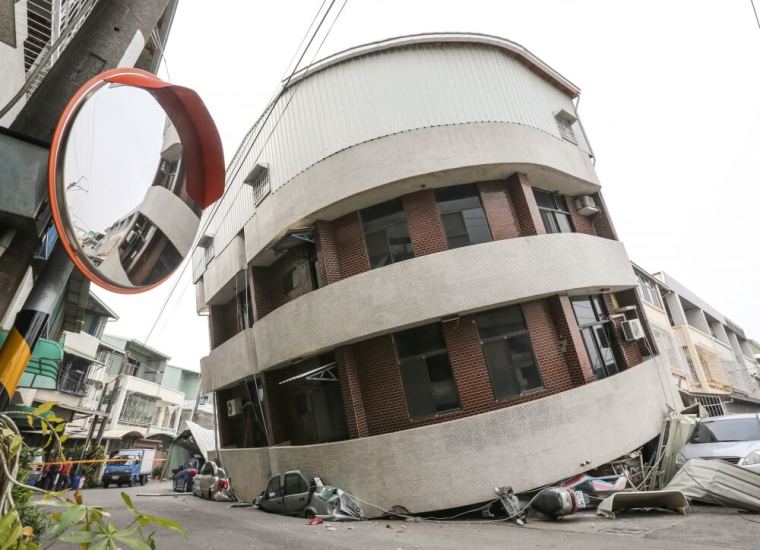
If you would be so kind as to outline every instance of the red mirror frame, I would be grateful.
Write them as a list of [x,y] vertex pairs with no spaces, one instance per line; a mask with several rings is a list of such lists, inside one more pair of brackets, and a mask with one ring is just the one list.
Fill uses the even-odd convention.
[[165,82],[149,72],[132,68],[116,68],[104,72],[87,81],[70,99],[57,123],[50,148],[48,171],[50,208],[59,238],[75,266],[91,281],[100,286],[116,293],[133,294],[144,292],[161,284],[167,277],[151,285],[139,288],[129,289],[115,286],[97,276],[79,257],[69,240],[70,236],[61,217],[56,176],[63,169],[62,148],[65,144],[74,118],[90,95],[106,84],[121,84],[143,89],[150,93],[163,108],[174,125],[182,144],[188,194],[200,208],[205,209],[222,196],[224,188],[225,170],[222,144],[217,128],[204,103],[194,90]]

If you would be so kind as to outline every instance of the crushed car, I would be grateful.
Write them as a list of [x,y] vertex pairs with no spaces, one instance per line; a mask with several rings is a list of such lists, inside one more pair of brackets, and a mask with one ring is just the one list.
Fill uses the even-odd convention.
[[681,467],[689,459],[697,458],[710,460],[719,459],[760,474],[760,414],[734,414],[710,417],[702,419],[696,424],[687,444],[682,447],[676,456],[676,466]]
[[364,513],[358,502],[346,492],[336,487],[326,484],[318,477],[307,477],[301,470],[292,470],[282,473],[274,474],[269,480],[264,491],[256,497],[253,504],[263,510],[272,513],[301,516],[309,519],[318,517],[335,521],[346,520],[360,520],[365,518]]
[[229,479],[224,469],[220,467],[213,461],[207,461],[193,479],[192,486],[192,494],[198,497],[218,501],[230,501],[234,500],[231,491]]

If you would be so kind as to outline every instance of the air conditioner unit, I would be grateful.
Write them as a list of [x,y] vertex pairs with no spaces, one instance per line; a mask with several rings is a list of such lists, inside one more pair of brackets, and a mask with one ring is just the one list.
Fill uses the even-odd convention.
[[227,416],[230,417],[236,416],[242,414],[243,410],[242,409],[242,398],[236,398],[227,401]]
[[627,342],[639,340],[644,338],[645,336],[644,330],[641,321],[638,319],[632,319],[623,322],[621,326],[624,338]]
[[597,214],[599,210],[595,203],[594,199],[590,196],[582,196],[575,199],[575,204],[578,215],[589,217]]

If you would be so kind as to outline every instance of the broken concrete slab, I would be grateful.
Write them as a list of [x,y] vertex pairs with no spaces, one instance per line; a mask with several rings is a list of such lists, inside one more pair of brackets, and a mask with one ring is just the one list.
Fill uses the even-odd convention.
[[597,509],[597,513],[614,520],[616,512],[635,509],[647,509],[670,510],[684,515],[689,505],[686,496],[679,490],[660,490],[658,491],[648,491],[618,492],[602,500]]

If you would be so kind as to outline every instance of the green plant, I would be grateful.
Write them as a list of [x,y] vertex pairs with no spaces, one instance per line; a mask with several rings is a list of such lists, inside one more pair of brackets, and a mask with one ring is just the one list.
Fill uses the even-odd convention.
[[[11,491],[12,499],[18,512],[22,525],[30,527],[37,538],[41,536],[47,529],[49,525],[49,521],[44,511],[34,504],[33,499],[34,494],[32,490],[22,485],[13,485]],[[28,449],[22,446],[19,461],[19,467],[16,478],[21,484],[25,484],[29,476],[29,465],[34,455],[36,454],[34,450]]]
[[[12,420],[6,415],[0,413],[0,550],[41,550],[40,537],[48,516],[55,524],[46,535],[46,549],[59,540],[78,546],[82,550],[117,550],[121,548],[129,548],[135,550],[151,550],[156,548],[154,534],[149,528],[155,526],[172,530],[184,535],[184,530],[178,522],[142,513],[135,506],[126,493],[121,493],[124,503],[133,516],[132,522],[123,529],[111,520],[109,514],[99,507],[85,505],[79,491],[75,492],[73,500],[64,498],[58,493],[47,492],[23,483],[25,469],[21,467],[24,444],[20,434]],[[49,434],[48,443],[54,446],[60,459],[64,460],[62,444],[65,439],[59,426],[65,424],[53,415],[42,416],[51,409],[54,404],[45,404],[28,414],[30,426],[38,422],[43,434]],[[31,520],[19,505],[22,500],[38,511],[51,507],[53,511]],[[43,493],[45,497],[35,502],[31,502],[31,491]],[[44,522],[35,528],[31,523],[38,520]]]
[[152,470],[152,477],[154,478],[158,478],[161,476],[163,468],[160,466],[155,466]]

